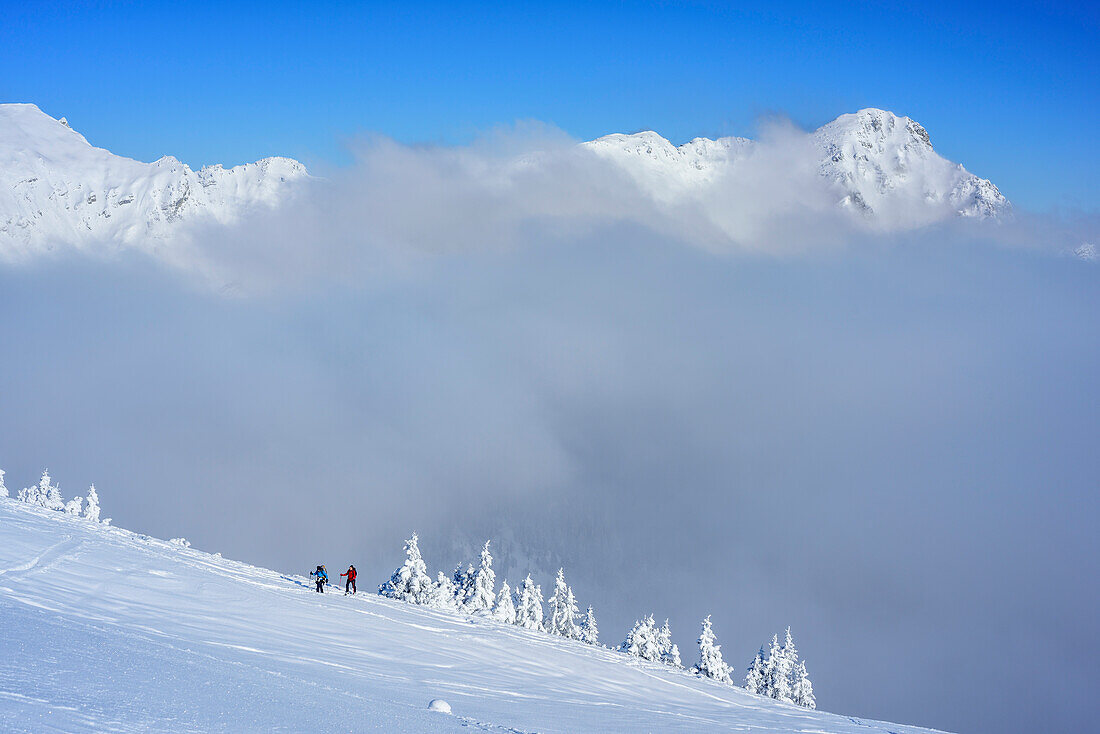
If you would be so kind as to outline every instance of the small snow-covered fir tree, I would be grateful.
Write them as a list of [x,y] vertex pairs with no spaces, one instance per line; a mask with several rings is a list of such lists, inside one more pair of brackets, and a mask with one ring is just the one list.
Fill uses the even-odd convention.
[[549,616],[546,626],[546,631],[551,634],[561,635],[562,619],[565,615],[566,587],[563,569],[560,567],[555,579],[554,592],[547,601]]
[[[779,644],[779,635],[773,635],[771,639],[771,646],[768,650],[768,658],[764,663],[764,693],[772,698],[791,703],[791,660],[788,655],[787,646]],[[788,639],[790,639],[790,629],[788,629]]]
[[[43,506],[49,509],[57,511],[64,511],[65,507],[65,502],[60,491],[59,485],[48,482],[49,477],[44,475],[46,483]],[[42,491],[41,482],[40,483],[40,492]]]
[[662,652],[659,637],[659,633],[652,615],[637,621],[620,647],[621,651],[649,661],[656,661],[661,659]]
[[579,612],[576,605],[575,598],[571,590],[565,582],[563,569],[559,568],[556,578],[554,593],[548,601],[550,609],[550,619],[546,629],[550,633],[572,639],[579,639],[579,630],[576,624],[576,618]]
[[592,606],[588,606],[587,611],[579,626],[580,632],[580,640],[588,644],[594,645],[598,644],[598,626],[594,611]]
[[80,496],[76,496],[64,505],[64,509],[65,513],[73,516],[80,517],[82,514],[82,506],[84,498]]
[[787,627],[785,637],[785,642],[779,650],[777,662],[772,669],[772,677],[770,683],[772,697],[785,702],[792,702],[792,680],[798,660],[791,633],[790,627]]
[[502,582],[501,589],[497,596],[493,607],[492,614],[493,619],[509,624],[515,624],[516,620],[516,609],[513,602],[511,588],[506,580]]
[[566,606],[567,613],[566,624],[563,635],[571,639],[581,640],[581,630],[577,620],[579,616],[579,610],[574,593],[571,587],[567,587]]
[[757,654],[749,666],[745,681],[745,688],[748,692],[758,694],[765,694],[766,688],[766,679],[765,674],[766,670],[764,649],[762,645]]
[[724,662],[721,652],[721,646],[716,643],[716,637],[713,631],[710,615],[703,620],[702,629],[698,640],[700,660],[693,667],[694,672],[725,684],[732,685],[731,666]]
[[17,500],[33,505],[44,506],[44,501],[43,497],[44,493],[42,489],[43,483],[48,486],[50,481],[48,469],[43,471],[42,477],[39,483],[22,489],[17,496]]
[[446,611],[455,611],[457,608],[455,600],[455,588],[451,579],[446,576],[443,572],[438,572],[437,580],[432,586],[428,593],[426,604],[434,608]]
[[781,650],[777,635],[773,635],[773,639],[771,642],[764,664],[762,694],[771,697],[775,698],[775,686],[776,674],[775,670],[781,658]]
[[86,500],[86,507],[84,511],[84,518],[92,522],[99,523],[101,510],[97,491],[94,484],[90,484],[89,491]]
[[677,667],[682,667],[680,655],[677,645],[672,642],[672,637],[668,619],[667,618],[659,631],[658,629],[658,644],[661,651],[661,660],[667,664]]
[[813,688],[806,669],[805,662],[801,660],[795,669],[793,677],[794,681],[792,688],[792,699],[795,704],[812,709],[816,709],[816,700],[813,693]]
[[467,564],[466,569],[462,570],[462,565],[460,562],[456,567],[452,577],[452,581],[455,589],[455,604],[458,609],[465,610],[467,605],[472,598],[474,589],[475,570],[472,564]]
[[33,485],[32,487],[23,488],[17,493],[16,498],[18,501],[30,504],[37,504],[37,485]]
[[538,630],[543,630],[543,600],[541,588],[533,582],[529,573],[524,581],[519,594],[517,609],[516,624],[527,629]]
[[390,580],[379,587],[379,594],[392,598],[416,604],[422,604],[427,602],[432,588],[432,583],[418,547],[418,535],[414,533],[405,543],[406,559],[402,566],[395,570]]
[[666,618],[664,625],[657,629],[657,636],[658,646],[662,656],[671,648],[672,643],[671,636],[671,632],[668,620]]
[[473,576],[471,591],[466,606],[467,611],[475,613],[489,613],[493,609],[495,593],[495,573],[492,567],[492,556],[489,550],[490,541],[486,540],[480,555],[479,565]]
[[9,494],[4,481],[5,471],[0,468],[0,498],[8,498]]

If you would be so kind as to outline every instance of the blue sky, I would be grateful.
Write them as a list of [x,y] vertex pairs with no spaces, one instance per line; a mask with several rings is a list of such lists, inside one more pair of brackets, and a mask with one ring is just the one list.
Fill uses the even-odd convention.
[[809,128],[861,107],[878,106],[911,116],[927,126],[938,151],[997,183],[1014,202],[1028,208],[1074,207],[1095,210],[1100,191],[1097,127],[1100,14],[1093,5],[959,4],[790,3],[762,8],[720,3],[559,3],[502,8],[489,4],[233,4],[196,2],[149,5],[132,3],[8,4],[0,30],[0,100],[34,102],[54,116],[65,116],[95,144],[147,161],[171,153],[193,165],[242,162],[277,153],[313,162],[341,159],[343,141],[360,132],[379,132],[407,142],[463,142],[494,126],[533,119],[553,124],[579,139],[615,131],[656,130],[678,143],[697,135],[752,134],[761,116],[780,113]]

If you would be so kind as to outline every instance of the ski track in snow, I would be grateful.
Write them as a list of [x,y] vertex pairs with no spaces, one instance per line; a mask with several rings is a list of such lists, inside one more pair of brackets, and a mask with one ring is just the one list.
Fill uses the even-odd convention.
[[[0,732],[198,732],[339,731],[420,732],[479,731],[524,734],[564,732],[719,731],[915,734],[924,730],[805,710],[613,652],[478,618],[407,605],[372,595],[316,594],[306,579],[233,561],[116,528],[99,525],[0,498]],[[450,701],[454,714],[429,712],[426,704],[435,697]]]

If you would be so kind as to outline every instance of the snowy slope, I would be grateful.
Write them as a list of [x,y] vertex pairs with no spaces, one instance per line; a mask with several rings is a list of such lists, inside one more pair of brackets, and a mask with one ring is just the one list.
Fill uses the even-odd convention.
[[61,244],[80,247],[106,242],[117,247],[141,243],[147,247],[172,234],[177,224],[188,221],[232,222],[250,207],[276,205],[289,184],[308,175],[303,165],[289,158],[271,158],[227,169],[217,164],[195,171],[169,155],[149,164],[119,156],[93,146],[62,119],[56,121],[31,104],[0,104],[0,259],[17,260]]
[[[485,620],[451,615],[372,596],[315,595],[302,577],[293,577],[6,499],[0,499],[0,730],[13,732],[172,731],[603,732],[687,731],[821,732],[914,734],[924,730],[805,710],[615,653]],[[440,696],[451,703],[453,715],[428,712],[427,703]]]
[[[992,183],[939,156],[933,149],[928,134],[919,123],[883,110],[870,108],[842,116],[811,133],[807,155],[813,156],[819,175],[835,187],[838,204],[862,215],[878,218],[895,229],[916,226],[950,216],[986,218],[1000,216],[1008,210],[1008,202]],[[618,164],[657,199],[666,201],[695,193],[737,168],[739,164],[758,153],[759,144],[744,138],[728,137],[715,140],[697,138],[677,148],[657,133],[649,131],[630,135],[614,134],[583,144],[606,159]]]

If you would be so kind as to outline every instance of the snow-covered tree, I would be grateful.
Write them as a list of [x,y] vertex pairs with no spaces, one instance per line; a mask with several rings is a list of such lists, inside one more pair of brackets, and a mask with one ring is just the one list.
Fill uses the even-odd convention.
[[776,674],[775,670],[779,662],[782,655],[780,645],[778,639],[778,635],[773,635],[773,639],[771,642],[764,664],[762,694],[771,697],[775,698],[775,686]]
[[543,630],[543,599],[541,588],[533,582],[529,574],[528,574],[519,593],[517,609],[516,624],[527,629],[538,630]]
[[620,647],[621,651],[649,661],[656,661],[661,659],[662,653],[659,637],[659,632],[652,614],[637,621]]
[[405,550],[407,557],[402,566],[395,570],[390,580],[379,587],[379,594],[392,598],[416,604],[422,604],[427,602],[432,588],[432,583],[418,547],[418,537],[415,532],[405,543]]
[[661,660],[667,664],[677,667],[682,667],[678,646],[673,643],[670,627],[668,619],[666,619],[663,625],[657,632],[658,643],[661,653]]
[[462,565],[460,562],[456,567],[452,577],[452,581],[455,591],[455,604],[458,609],[464,610],[472,597],[474,589],[475,570],[471,564],[467,564],[466,569],[462,570]]
[[666,618],[664,625],[656,630],[659,651],[663,655],[672,647],[671,632],[668,620]]
[[566,605],[567,614],[566,625],[562,635],[572,639],[581,639],[581,630],[577,620],[579,616],[579,608],[576,601],[574,593],[571,587],[567,587]]
[[432,586],[428,593],[426,604],[435,608],[446,611],[455,611],[457,608],[455,598],[455,588],[453,582],[443,572],[439,572],[436,581]]
[[18,499],[27,503],[63,512],[65,505],[58,486],[52,484],[48,470],[44,470],[38,484],[20,491]]
[[90,485],[88,494],[86,500],[86,507],[84,511],[84,518],[92,522],[100,523],[100,507],[98,495],[94,484]]
[[468,611],[476,613],[489,613],[493,609],[495,592],[495,573],[492,567],[492,556],[489,550],[490,541],[486,540],[480,555],[479,565],[473,576],[472,588],[466,606]]
[[579,626],[580,630],[580,640],[585,643],[594,645],[598,644],[598,626],[594,611],[592,606],[588,606],[587,611]]
[[[40,493],[39,489],[40,483],[29,487],[25,487],[18,492],[17,497],[19,501],[34,505],[41,505],[39,498]],[[49,479],[48,474],[48,469],[42,473],[45,480],[48,484]]]
[[765,694],[766,690],[766,679],[765,675],[766,671],[764,647],[762,645],[758,652],[748,668],[745,681],[745,688],[748,692],[758,694]]
[[33,485],[30,487],[25,487],[18,492],[16,496],[18,501],[30,504],[38,504],[38,485]]
[[509,624],[515,624],[516,620],[516,609],[512,597],[512,592],[506,580],[502,582],[502,587],[496,598],[492,613],[493,619]]
[[563,569],[560,567],[555,579],[554,592],[547,601],[549,616],[546,626],[546,631],[551,634],[560,634],[562,623],[562,619],[565,615],[566,590],[567,586],[564,577]]
[[812,709],[816,709],[816,700],[814,696],[812,684],[808,676],[804,661],[800,661],[795,669],[793,676],[794,682],[792,686],[792,699],[795,704]]
[[5,471],[0,468],[0,498],[8,498],[9,494],[4,481]]
[[709,614],[702,622],[702,629],[698,640],[700,660],[691,668],[696,673],[732,686],[731,672],[733,667],[724,662],[721,652],[721,646],[716,643],[716,637],[713,631]]
[[565,582],[563,569],[559,569],[556,577],[554,593],[548,601],[550,609],[550,619],[546,629],[550,633],[572,639],[579,639],[579,630],[576,624],[576,618],[579,613],[573,593]]
[[773,673],[771,683],[772,697],[785,702],[792,702],[792,680],[798,661],[797,651],[794,645],[790,627],[787,627],[785,635],[785,641],[779,651],[779,656],[776,663],[772,669]]
[[787,628],[785,643],[781,646],[778,640],[778,635],[774,635],[765,661],[762,675],[763,681],[760,693],[782,701],[792,702],[792,679],[794,668],[797,664],[797,654],[789,628]]
[[[60,491],[59,485],[53,484],[48,482],[49,477],[47,475],[47,485],[45,489],[45,499],[44,506],[48,509],[59,511],[64,511],[65,507],[65,502]],[[41,489],[41,481],[40,483],[40,491]]]
[[67,514],[78,517],[82,516],[82,506],[84,498],[80,496],[76,496],[64,505],[64,510]]

